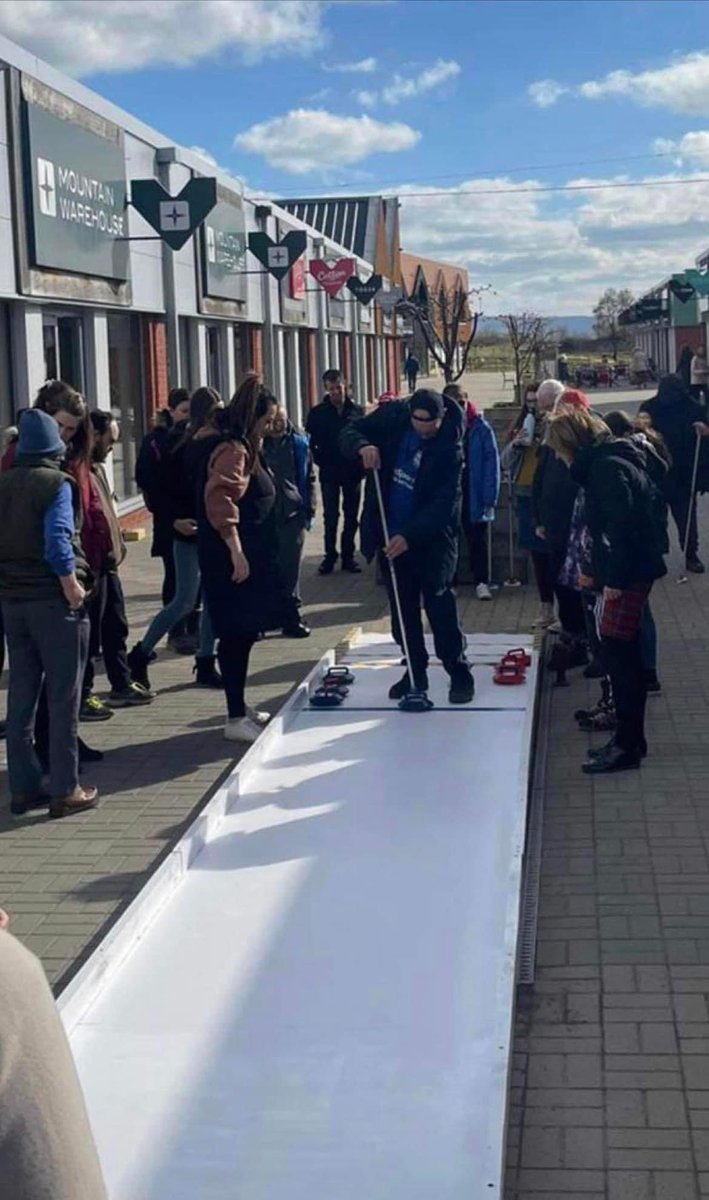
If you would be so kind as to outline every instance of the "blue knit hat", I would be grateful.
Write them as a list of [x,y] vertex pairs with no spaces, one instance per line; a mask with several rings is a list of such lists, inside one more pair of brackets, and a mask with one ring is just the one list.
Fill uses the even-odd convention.
[[17,449],[18,456],[26,456],[63,457],[66,451],[66,447],[60,436],[58,424],[51,415],[35,408],[24,411],[20,417],[18,426],[19,434]]

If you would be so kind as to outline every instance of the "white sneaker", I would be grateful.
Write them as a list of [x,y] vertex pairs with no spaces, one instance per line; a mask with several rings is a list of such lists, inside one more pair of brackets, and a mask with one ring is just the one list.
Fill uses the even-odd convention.
[[251,721],[260,726],[264,726],[268,724],[271,719],[271,714],[265,711],[254,709],[247,705],[246,708],[246,715]]
[[561,623],[558,619],[551,622],[547,627],[547,632],[554,634],[559,634],[563,632],[563,628]]
[[493,598],[491,591],[487,583],[481,582],[476,587],[476,595],[478,600],[483,601],[491,601]]
[[248,715],[242,718],[227,719],[224,729],[224,738],[229,741],[254,743],[260,735],[262,731],[261,727],[251,720]]

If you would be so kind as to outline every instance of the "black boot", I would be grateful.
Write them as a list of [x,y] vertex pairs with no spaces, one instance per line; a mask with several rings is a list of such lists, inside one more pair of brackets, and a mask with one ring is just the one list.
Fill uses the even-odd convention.
[[223,680],[216,668],[214,655],[196,657],[193,672],[196,676],[195,682],[197,686],[218,689],[223,689]]
[[475,692],[474,679],[470,667],[467,663],[459,663],[450,671],[449,704],[464,704],[469,703],[473,700]]
[[151,660],[149,655],[143,648],[140,642],[127,654],[127,663],[131,673],[132,681],[151,691],[148,674],[148,665]]
[[[409,694],[413,690],[411,685],[408,670],[402,678],[390,688],[388,695],[391,700],[398,700]],[[415,690],[423,691],[427,691],[429,686],[427,673],[424,671],[419,673],[416,682]]]

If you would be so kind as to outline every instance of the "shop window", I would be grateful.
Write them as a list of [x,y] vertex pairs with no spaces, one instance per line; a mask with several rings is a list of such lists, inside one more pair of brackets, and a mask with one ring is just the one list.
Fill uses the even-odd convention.
[[137,316],[126,314],[110,314],[107,320],[111,409],[120,427],[120,439],[113,452],[114,488],[119,501],[128,499],[138,494],[135,479],[135,464],[138,450],[145,432],[143,382],[141,369],[142,355],[140,323]]
[[221,345],[220,330],[218,326],[207,326],[207,382],[209,386],[215,389],[221,394],[222,390]]
[[84,366],[82,324],[80,316],[58,316],[48,313],[43,320],[43,332],[45,371],[45,379],[61,379],[83,394],[85,377]]

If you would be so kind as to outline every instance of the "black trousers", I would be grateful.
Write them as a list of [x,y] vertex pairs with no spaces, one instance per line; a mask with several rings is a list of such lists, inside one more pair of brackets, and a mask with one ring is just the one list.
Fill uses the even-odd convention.
[[487,548],[488,522],[478,522],[472,523],[466,522],[463,526],[468,545],[470,565],[474,586],[482,583],[489,584],[488,555]]
[[566,551],[559,551],[553,550],[551,556],[551,569],[553,573],[554,585],[554,592],[556,596],[561,625],[564,632],[579,638],[584,638],[586,634],[586,627],[581,597],[580,593],[558,582],[558,578],[566,557]]
[[[426,670],[429,659],[425,643],[421,611],[422,603],[433,634],[435,650],[449,675],[459,665],[465,662],[465,642],[458,616],[455,596],[450,586],[435,591],[424,586],[418,566],[408,553],[395,560],[394,565],[411,661],[408,665],[415,685]],[[393,638],[404,650],[404,642],[399,624],[389,562],[382,553],[380,563],[389,596]]]
[[357,480],[343,483],[336,481],[321,479],[321,490],[323,506],[325,556],[333,560],[337,557],[337,535],[340,512],[340,498],[341,496],[344,521],[341,539],[341,556],[344,563],[353,558],[355,549],[355,539],[357,531],[361,496],[361,481]]
[[696,494],[692,497],[691,510],[689,489],[692,478],[678,479],[670,476],[665,489],[666,499],[676,525],[681,548],[683,549],[687,535],[687,521],[689,515],[689,529],[687,543],[686,556],[688,560],[696,559],[698,554],[697,499]]
[[245,689],[250,653],[256,639],[253,634],[237,634],[228,636],[220,636],[218,644],[218,659],[226,695],[228,716],[232,719],[244,717],[246,712],[245,697]]
[[554,604],[554,579],[552,571],[552,554],[531,550],[530,554],[533,566],[540,602],[544,604]]
[[87,697],[93,689],[95,678],[95,659],[102,650],[105,669],[112,689],[118,692],[128,687],[131,677],[127,662],[127,642],[129,630],[125,609],[125,599],[119,575],[116,571],[107,573],[101,577],[96,594],[89,605],[88,612],[91,627],[88,658],[84,675],[83,698]]
[[606,665],[610,676],[617,721],[615,740],[619,747],[632,753],[644,747],[645,741],[644,721],[647,696],[646,671],[643,662],[640,632],[631,640],[624,640],[602,636],[603,661]]

